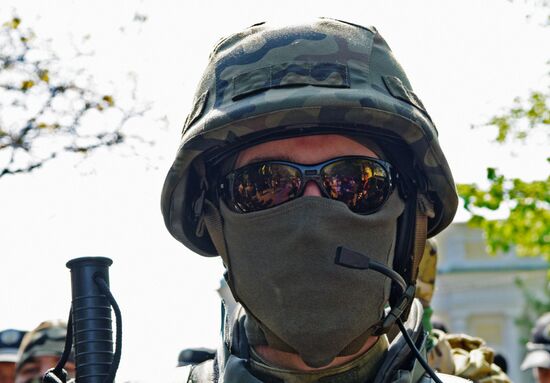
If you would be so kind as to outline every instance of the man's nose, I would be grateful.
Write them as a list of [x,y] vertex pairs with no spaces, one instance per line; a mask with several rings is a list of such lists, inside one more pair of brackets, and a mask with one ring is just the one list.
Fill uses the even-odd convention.
[[305,189],[303,195],[306,196],[317,196],[321,197],[322,196],[321,191],[319,187],[316,182],[312,181],[310,181],[306,183]]

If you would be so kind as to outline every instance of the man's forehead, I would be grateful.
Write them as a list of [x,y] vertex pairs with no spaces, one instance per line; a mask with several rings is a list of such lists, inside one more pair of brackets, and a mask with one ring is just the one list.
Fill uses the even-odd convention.
[[365,156],[378,157],[375,149],[364,143],[343,135],[329,134],[331,135],[322,135],[302,136],[264,142],[248,148],[240,152],[237,158],[235,167],[239,167],[250,163],[268,160],[284,160],[307,164],[315,163],[327,160],[335,157],[349,155],[361,155]]

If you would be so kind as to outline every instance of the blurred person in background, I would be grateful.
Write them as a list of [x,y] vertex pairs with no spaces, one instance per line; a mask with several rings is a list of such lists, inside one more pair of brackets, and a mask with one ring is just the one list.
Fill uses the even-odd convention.
[[496,353],[494,356],[494,361],[493,363],[500,367],[501,370],[505,373],[509,372],[508,371],[508,363],[506,358],[503,354],[499,353]]
[[[67,327],[65,322],[58,320],[49,320],[41,323],[33,330],[26,334],[21,343],[18,354],[18,359],[16,367],[16,383],[40,383],[44,374],[56,365],[63,352]],[[64,367],[67,372],[69,378],[73,378],[75,374],[74,354],[72,353]]]
[[545,313],[537,320],[531,334],[531,340],[526,344],[527,354],[522,362],[521,369],[524,370],[532,369],[535,379],[540,383],[550,383],[550,313]]
[[15,383],[15,373],[18,350],[25,333],[25,331],[13,329],[7,329],[0,332],[0,383]]
[[431,319],[431,325],[432,329],[436,329],[446,333],[450,332],[444,320],[434,315]]

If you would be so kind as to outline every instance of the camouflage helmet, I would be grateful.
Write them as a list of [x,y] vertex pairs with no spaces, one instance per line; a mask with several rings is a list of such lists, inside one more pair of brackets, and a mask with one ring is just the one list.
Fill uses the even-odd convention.
[[218,158],[236,153],[246,147],[277,138],[325,133],[368,136],[377,141],[399,142],[410,155],[418,174],[422,177],[424,192],[434,203],[435,215],[428,221],[428,236],[434,236],[453,220],[458,200],[452,175],[438,142],[436,128],[387,44],[374,27],[369,28],[333,19],[321,18],[305,23],[283,26],[261,23],[221,40],[214,48],[194,99],[193,107],[184,124],[181,143],[176,158],[167,175],[162,192],[161,206],[166,226],[173,236],[193,251],[205,256],[216,256],[217,252],[207,232],[201,228],[202,201],[208,190],[208,171]]
[[[67,330],[67,326],[65,322],[60,320],[49,320],[41,323],[33,330],[27,333],[22,340],[19,348],[18,359],[16,366],[18,370],[30,360],[35,357],[46,356],[61,357],[64,349]],[[74,353],[71,351],[69,358],[70,361],[74,361]]]

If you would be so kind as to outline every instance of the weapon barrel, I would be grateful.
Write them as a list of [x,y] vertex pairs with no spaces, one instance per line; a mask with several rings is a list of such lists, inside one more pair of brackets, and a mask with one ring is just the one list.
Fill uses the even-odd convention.
[[108,267],[113,263],[111,259],[104,257],[83,257],[71,260],[65,265],[71,270],[72,300],[73,334],[75,354],[76,372],[76,382],[81,383],[103,383],[113,361],[113,341],[111,311],[111,307],[107,298],[99,289],[94,279],[100,277],[109,285]]

